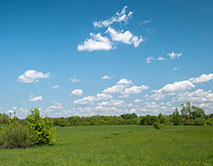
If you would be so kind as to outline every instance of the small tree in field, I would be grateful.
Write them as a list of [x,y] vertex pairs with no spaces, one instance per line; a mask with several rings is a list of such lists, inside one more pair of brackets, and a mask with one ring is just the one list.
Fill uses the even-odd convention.
[[155,129],[159,129],[162,128],[162,124],[158,123],[159,122],[154,122],[153,125]]
[[52,127],[52,121],[49,121],[48,118],[42,118],[40,115],[40,114],[39,110],[35,108],[34,110],[31,110],[31,114],[28,115],[27,120],[29,127],[32,131],[37,137],[36,141],[36,145],[50,145],[54,143],[55,141],[55,131]]

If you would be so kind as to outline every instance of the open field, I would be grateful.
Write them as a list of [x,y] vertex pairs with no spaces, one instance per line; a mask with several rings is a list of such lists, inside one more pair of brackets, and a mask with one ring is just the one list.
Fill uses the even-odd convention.
[[0,165],[5,166],[36,166],[40,165],[51,166],[55,165],[60,166],[67,166],[71,165],[76,166],[87,166],[85,165],[98,166],[106,165],[109,166],[126,166],[157,165],[155,166],[164,165],[194,165],[192,166],[201,165],[213,165],[213,127],[179,126],[166,126],[160,130],[156,130],[151,126],[84,126],[80,127],[71,127],[57,128],[57,140],[55,145],[51,146],[38,147],[26,149],[0,150]]

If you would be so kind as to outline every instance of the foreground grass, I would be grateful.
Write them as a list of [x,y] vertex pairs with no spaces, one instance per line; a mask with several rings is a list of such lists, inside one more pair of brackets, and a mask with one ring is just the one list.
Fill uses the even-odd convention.
[[25,149],[0,150],[0,165],[5,166],[51,166],[55,165],[60,166],[85,166],[89,165],[94,166],[100,166],[104,165],[111,166],[137,166],[148,165],[155,166],[164,165],[162,166],[171,165],[190,165],[194,166],[199,165],[213,165],[213,127],[209,127],[167,126],[158,131],[151,126],[92,126],[88,127],[84,126],[82,127],[71,127],[57,128],[57,141],[55,145]]

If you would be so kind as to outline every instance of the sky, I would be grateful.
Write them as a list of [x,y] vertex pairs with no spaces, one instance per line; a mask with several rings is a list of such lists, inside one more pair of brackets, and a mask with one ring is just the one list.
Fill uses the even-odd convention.
[[109,115],[120,115],[126,113],[135,113],[139,115],[151,114],[156,115],[160,113],[171,114],[180,104],[189,102],[204,109],[207,114],[213,113],[213,20],[213,2],[209,0],[202,1],[196,0],[163,0],[159,1],[153,0],[129,0],[103,1],[93,0],[89,1],[83,0],[74,1],[62,0],[29,1],[25,0],[13,1],[0,0],[0,112],[5,113],[15,112],[20,119],[26,117],[30,109],[39,108],[43,116],[54,117]]

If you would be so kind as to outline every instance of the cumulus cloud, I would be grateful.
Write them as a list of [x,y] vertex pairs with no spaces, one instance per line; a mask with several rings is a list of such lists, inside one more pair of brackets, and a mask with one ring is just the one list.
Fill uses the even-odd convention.
[[135,46],[133,47],[138,47],[140,43],[144,41],[145,40],[141,37],[143,36],[135,36],[129,31],[128,30],[124,32],[123,30],[119,32],[120,31],[117,31],[114,29],[110,27],[109,26],[106,32],[110,34],[112,40],[117,42],[121,42],[127,44],[132,44]]
[[98,27],[99,28],[104,27],[108,29],[105,31],[105,35],[104,37],[101,33],[93,34],[95,33],[90,33],[90,38],[86,39],[83,43],[80,43],[77,47],[78,51],[90,51],[107,50],[116,49],[117,44],[122,43],[124,43],[130,45],[134,45],[134,47],[138,47],[140,44],[140,43],[144,41],[144,38],[141,36],[137,36],[132,34],[129,30],[125,31],[124,30],[118,31],[110,27],[113,23],[119,22],[120,23],[122,22],[127,23],[128,19],[132,17],[133,12],[129,12],[127,15],[126,12],[127,6],[125,6],[120,13],[118,12],[113,16],[110,18],[106,20],[101,21],[97,21],[93,22],[94,27]]
[[124,6],[121,12],[120,13],[118,12],[110,18],[106,20],[101,21],[97,21],[93,22],[94,27],[98,27],[99,28],[103,27],[107,27],[113,24],[113,23],[117,23],[122,22],[127,23],[128,19],[130,19],[132,17],[133,13],[133,12],[130,11],[130,13],[129,11],[127,15],[126,10],[128,7],[129,6]]
[[70,81],[73,83],[80,82],[80,79],[74,78],[70,78]]
[[103,101],[97,104],[99,106],[105,106],[112,107],[117,106],[121,106],[125,103],[124,102],[123,100],[110,100],[108,101]]
[[106,79],[111,79],[111,77],[107,75],[106,75],[101,78],[101,79],[105,80]]
[[53,104],[48,107],[48,109],[53,110],[62,110],[63,108],[63,107],[62,103],[58,102],[53,102]]
[[103,90],[103,93],[111,94],[120,93],[124,90],[123,89],[127,87],[132,84],[132,81],[130,80],[128,80],[125,78],[121,79],[116,83],[117,84],[111,87],[109,87]]
[[34,96],[32,94],[28,100],[29,102],[33,102],[42,101],[43,99],[43,97],[41,96]]
[[135,98],[134,103],[140,103],[144,101],[141,99],[136,99]]
[[213,102],[213,91],[211,90],[206,91],[202,89],[198,89],[192,92],[186,92],[182,93],[177,96],[177,99],[173,100],[176,101],[188,101],[198,103],[200,103]]
[[120,97],[128,97],[132,94],[139,94],[144,90],[146,90],[150,87],[143,85],[139,86],[134,86],[124,89],[125,90],[121,92],[122,96]]
[[201,76],[193,78],[190,78],[189,80],[194,83],[200,83],[207,82],[211,80],[213,80],[213,75],[211,72],[210,74],[206,75],[208,74],[202,74]]
[[160,56],[160,57],[157,58],[158,61],[162,61],[166,60],[166,59]]
[[155,93],[149,98],[157,100],[163,99],[168,95],[175,95],[180,92],[183,92],[185,90],[190,89],[195,87],[192,82],[191,82],[187,80],[183,81],[175,82],[174,83],[165,85],[164,87],[158,90],[154,90],[151,92]]
[[49,78],[51,77],[50,73],[47,73],[45,74],[41,72],[39,72],[35,70],[27,70],[27,72],[26,70],[22,76],[21,74],[18,78],[18,81],[25,83],[39,82],[38,81],[40,80],[38,79],[45,78]]
[[182,55],[182,53],[178,53],[172,52],[167,55],[170,57],[170,60],[177,59],[181,57]]
[[55,85],[50,88],[55,89],[57,89],[61,87],[59,85]]
[[107,94],[101,93],[97,93],[97,95],[95,96],[88,96],[81,99],[75,100],[74,99],[73,104],[78,105],[88,105],[92,104],[97,101],[106,100],[111,99],[112,97],[112,96]]
[[78,45],[77,49],[80,51],[84,51],[84,50],[88,51],[92,52],[90,51],[101,50],[111,50],[113,48],[112,45],[111,41],[107,38],[109,37],[104,37],[99,33],[96,34],[90,33],[91,38],[90,39],[86,39],[84,42],[84,43]]
[[79,89],[76,89],[72,91],[70,95],[70,96],[74,97],[81,96],[83,94],[83,90]]
[[146,59],[146,63],[150,63],[156,59],[153,57],[149,57],[147,58]]

